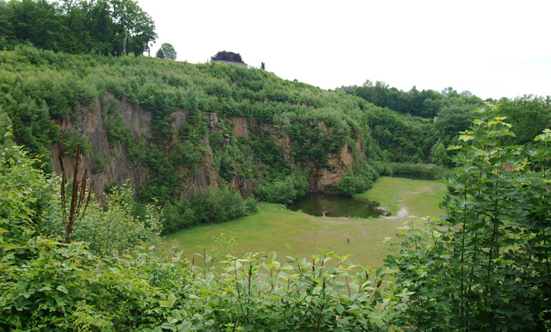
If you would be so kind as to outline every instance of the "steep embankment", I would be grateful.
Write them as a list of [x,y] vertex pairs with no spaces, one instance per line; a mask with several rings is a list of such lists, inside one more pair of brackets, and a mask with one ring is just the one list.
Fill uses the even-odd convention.
[[141,57],[112,58],[96,56],[72,56],[22,47],[13,52],[0,52],[0,112],[7,114],[18,143],[23,144],[33,153],[43,155],[44,168],[71,175],[77,142],[82,145],[84,167],[94,182],[94,191],[99,196],[112,185],[130,181],[141,198],[147,200],[157,199],[162,203],[177,200],[187,200],[204,188],[233,188],[248,197],[259,184],[269,184],[293,176],[308,182],[308,190],[350,192],[349,182],[342,179],[361,178],[360,187],[367,187],[376,174],[368,162],[377,156],[378,147],[371,139],[368,119],[369,109],[375,107],[357,98],[340,92],[326,91],[302,83],[283,80],[268,72],[225,64],[192,64]]

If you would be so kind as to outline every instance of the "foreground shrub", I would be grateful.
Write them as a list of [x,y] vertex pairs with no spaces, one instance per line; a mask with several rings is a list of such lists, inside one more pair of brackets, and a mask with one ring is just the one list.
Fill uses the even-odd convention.
[[134,206],[134,191],[126,184],[120,187],[112,188],[111,193],[106,195],[106,202],[104,206],[100,206],[97,202],[92,201],[79,227],[73,237],[74,241],[82,241],[87,243],[91,251],[98,255],[105,256],[114,256],[123,254],[145,243],[154,244],[159,240],[162,227],[161,223],[160,212],[154,205],[144,205],[139,217],[134,216],[133,210]]
[[507,146],[506,142],[514,135],[508,123],[490,105],[489,110],[480,111],[474,126],[460,136],[461,146],[454,147],[458,152],[455,160],[458,165],[453,171],[448,181],[449,194],[442,205],[448,214],[441,220],[409,221],[399,235],[401,240],[398,253],[388,258],[388,264],[400,270],[398,283],[412,291],[411,301],[402,319],[405,331],[551,331],[551,275],[549,267],[549,258],[551,251],[551,181],[549,171],[551,132],[549,128],[535,139],[541,143],[533,150],[528,151],[518,146]]
[[361,331],[392,331],[396,319],[405,308],[409,294],[407,290],[396,293],[392,270],[359,267],[347,262],[347,257],[339,257],[331,253],[314,256],[311,262],[297,256],[288,258],[287,264],[277,261],[275,252],[268,255],[248,254],[239,259],[228,255],[216,264],[214,253],[208,251],[199,265],[193,265],[187,260],[175,256],[171,259],[160,258],[150,251],[138,251],[117,259],[100,259],[89,252],[83,244],[64,244],[39,237],[29,242],[36,257],[18,265],[8,256],[3,257],[0,274],[0,330],[5,331],[206,331]]
[[[116,190],[109,196],[106,210],[91,208],[74,236],[82,241],[63,244],[55,233],[56,218],[61,218],[54,206],[59,203],[57,180],[45,177],[42,172],[33,168],[33,161],[18,147],[7,147],[0,152],[0,238],[0,331],[210,331],[354,331],[359,330],[388,331],[405,308],[410,293],[404,288],[397,294],[392,270],[381,268],[375,270],[350,264],[347,257],[339,257],[331,252],[313,256],[311,262],[297,256],[287,258],[287,264],[276,260],[276,254],[248,254],[239,259],[231,256],[220,257],[211,252],[204,252],[196,265],[177,254],[159,256],[148,244],[139,246],[119,233],[127,232],[136,239],[145,238],[142,227],[155,235],[155,213],[141,225],[129,215],[130,207],[125,203],[132,192],[127,187]],[[209,202],[198,207],[208,218],[215,217],[205,208],[217,206],[210,203],[237,204],[236,193],[227,191],[217,195],[207,191],[196,198],[196,202]],[[224,217],[234,217],[237,210],[225,211]],[[97,230],[112,233],[98,239]]]

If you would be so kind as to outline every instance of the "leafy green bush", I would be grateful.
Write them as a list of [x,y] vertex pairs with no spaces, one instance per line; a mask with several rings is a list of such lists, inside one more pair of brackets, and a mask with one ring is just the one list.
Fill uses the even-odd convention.
[[107,166],[107,162],[104,157],[100,154],[92,154],[91,167],[91,171],[93,174],[97,174],[102,172],[105,168]]
[[5,143],[0,146],[0,232],[8,235],[0,243],[4,246],[0,255],[12,255],[14,259],[27,255],[28,251],[22,246],[36,235],[38,228],[43,226],[48,220],[57,219],[61,216],[58,201],[52,198],[52,193],[57,191],[59,182],[45,175],[36,167],[41,161],[31,157],[20,147],[14,145],[7,140],[12,134],[8,132]]
[[77,147],[80,143],[80,151],[81,155],[87,155],[91,150],[91,146],[86,137],[87,136],[80,135],[77,130],[73,126],[63,135],[63,155],[76,156]]
[[308,176],[306,171],[301,171],[297,169],[289,176],[283,179],[279,179],[268,183],[263,183],[256,187],[254,193],[255,197],[261,201],[275,203],[280,203],[284,204],[289,203],[305,195],[309,189]]
[[105,205],[101,206],[95,201],[91,202],[75,233],[72,237],[74,241],[83,241],[87,243],[89,249],[99,256],[115,256],[130,252],[135,248],[146,243],[152,245],[158,240],[162,229],[160,212],[154,205],[145,205],[140,217],[134,217],[134,192],[127,183],[120,187],[112,188],[110,193],[106,194]]
[[379,173],[372,166],[367,163],[362,164],[364,165],[358,166],[353,170],[350,170],[346,172],[336,186],[330,187],[329,191],[333,189],[339,194],[347,196],[351,196],[356,193],[360,193],[370,189],[374,181],[379,175]]
[[385,171],[384,175],[400,175],[409,176],[426,179],[432,179],[434,180],[441,179],[446,176],[450,172],[447,168],[433,164],[402,163],[390,163]]
[[107,115],[104,121],[105,125],[106,134],[108,139],[111,144],[120,143],[126,145],[130,145],[131,136],[130,129],[125,126],[123,120],[122,114],[117,110],[112,113]]
[[550,175],[547,170],[551,156],[551,129],[536,137],[536,147],[532,150],[505,144],[514,135],[510,126],[490,104],[487,109],[479,112],[473,127],[458,138],[461,144],[455,147],[458,152],[454,160],[457,164],[448,181],[450,192],[442,205],[448,214],[442,219],[409,221],[400,233],[397,254],[390,256],[387,261],[389,266],[399,269],[398,283],[413,292],[406,313],[401,319],[406,330],[440,331],[452,329],[462,331],[549,331],[551,295],[551,276],[548,264],[551,240],[549,231],[551,204]]
[[257,212],[255,199],[243,199],[239,192],[225,188],[208,188],[195,194],[190,201],[171,203],[166,204],[162,210],[163,232],[168,233],[195,225],[227,221],[252,214]]

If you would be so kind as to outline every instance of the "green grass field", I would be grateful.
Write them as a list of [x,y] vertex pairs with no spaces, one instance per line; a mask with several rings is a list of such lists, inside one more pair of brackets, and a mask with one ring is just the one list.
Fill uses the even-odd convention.
[[[224,223],[201,226],[171,234],[165,239],[165,244],[174,245],[183,251],[186,256],[191,257],[193,253],[200,252],[199,246],[221,250],[213,238],[223,232],[227,238],[233,236],[237,242],[232,251],[233,255],[240,256],[247,252],[277,252],[280,259],[285,256],[294,254],[285,244],[290,244],[296,254],[307,257],[318,253],[317,246],[325,251],[335,251],[338,255],[352,254],[350,260],[357,264],[380,266],[390,247],[381,244],[386,237],[393,237],[397,228],[402,224],[403,219],[397,217],[382,219],[355,219],[324,217],[316,217],[302,213],[288,210],[282,205],[261,203],[257,214]],[[380,177],[372,189],[357,196],[380,202],[385,207],[397,209],[405,207],[411,214],[439,216],[443,212],[437,207],[445,194],[445,185],[436,181],[416,180],[402,178]],[[350,239],[349,245],[346,239]]]
[[355,195],[355,197],[368,199],[379,202],[380,204],[394,214],[401,208],[406,208],[408,211],[408,215],[425,216],[429,215],[437,217],[443,214],[443,211],[438,207],[446,193],[446,187],[444,183],[438,181],[428,180],[422,180],[394,177],[380,177],[371,189],[361,194]]

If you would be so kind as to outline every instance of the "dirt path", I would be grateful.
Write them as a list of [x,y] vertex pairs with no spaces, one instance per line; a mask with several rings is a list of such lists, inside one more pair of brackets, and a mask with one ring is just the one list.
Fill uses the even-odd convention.
[[419,191],[415,192],[411,192],[412,195],[417,195],[425,193],[428,191],[429,191],[433,188],[429,187],[427,187]]
[[382,217],[385,219],[404,219],[408,217],[409,216],[409,212],[406,207],[402,206],[398,211],[395,216]]

